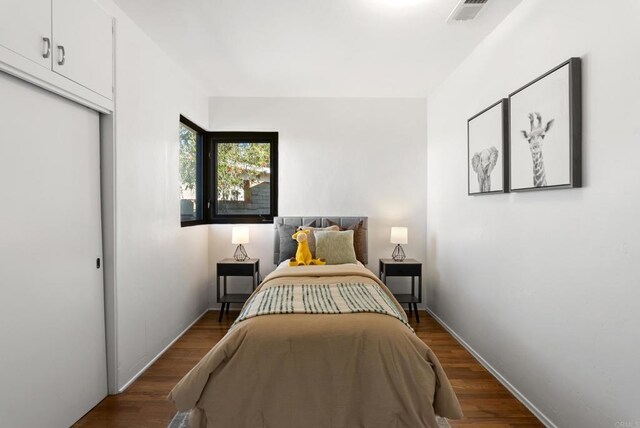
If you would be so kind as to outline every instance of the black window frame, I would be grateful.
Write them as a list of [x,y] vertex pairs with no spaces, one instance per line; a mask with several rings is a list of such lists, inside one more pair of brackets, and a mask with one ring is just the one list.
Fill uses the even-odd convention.
[[[235,131],[231,132],[212,132],[206,131],[185,117],[180,114],[180,122],[184,125],[197,132],[199,137],[198,143],[201,150],[197,151],[197,183],[196,188],[197,210],[201,210],[202,216],[194,220],[181,220],[181,226],[185,227],[206,224],[263,224],[273,223],[273,219],[278,215],[278,142],[279,136],[278,132]],[[217,143],[241,142],[270,143],[270,211],[269,215],[247,214],[236,214],[230,215],[218,214],[217,209],[218,204],[217,195]]]
[[207,136],[207,132],[196,124],[184,116],[180,115],[180,123],[197,133],[196,160],[196,219],[192,220],[182,220],[182,211],[181,214],[181,226],[187,226],[207,224],[206,215],[207,211],[205,207],[206,195],[205,182],[204,177],[208,176],[208,169],[210,166],[205,161],[207,150],[206,144]]
[[[219,132],[208,132],[210,166],[208,184],[208,202],[210,224],[250,224],[273,223],[273,219],[278,215],[278,132],[256,132],[252,131],[242,132]],[[219,214],[217,210],[218,205],[217,192],[217,167],[218,161],[216,148],[218,143],[241,142],[270,143],[270,213],[266,215],[249,214],[243,215],[239,214],[227,215]]]

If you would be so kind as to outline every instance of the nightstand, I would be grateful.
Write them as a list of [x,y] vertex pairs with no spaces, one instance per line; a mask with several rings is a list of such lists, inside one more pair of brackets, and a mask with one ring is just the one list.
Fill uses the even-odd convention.
[[[411,294],[393,294],[400,304],[408,304],[410,316],[414,309],[417,321],[420,322],[418,311],[417,303],[421,303],[422,277],[422,264],[414,259],[406,259],[400,262],[389,259],[379,259],[379,276],[382,281],[386,283],[387,276],[398,276],[411,277]],[[415,282],[416,276],[418,279],[418,295],[416,296]]]
[[[227,314],[228,314],[230,303],[245,303],[250,295],[245,293],[241,294],[227,294],[227,277],[232,276],[248,276],[252,277],[252,286],[255,291],[260,279],[260,259],[247,259],[244,261],[237,261],[232,258],[226,258],[217,263],[217,274],[216,278],[217,296],[217,302],[222,304],[220,312],[219,323],[221,320],[226,306]],[[221,276],[223,279],[223,285],[224,293],[220,294]]]

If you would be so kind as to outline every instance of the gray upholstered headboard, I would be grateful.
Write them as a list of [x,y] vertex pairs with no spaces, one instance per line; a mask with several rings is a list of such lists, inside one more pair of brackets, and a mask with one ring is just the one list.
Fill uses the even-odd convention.
[[298,227],[316,220],[316,227],[325,227],[329,226],[329,220],[340,225],[342,227],[348,227],[361,221],[363,221],[363,233],[365,245],[365,251],[363,255],[364,260],[361,261],[366,265],[368,262],[368,217],[333,217],[329,216],[325,217],[319,216],[308,216],[303,217],[274,217],[274,264],[278,264],[280,256],[280,241],[278,231],[278,225],[285,224]]

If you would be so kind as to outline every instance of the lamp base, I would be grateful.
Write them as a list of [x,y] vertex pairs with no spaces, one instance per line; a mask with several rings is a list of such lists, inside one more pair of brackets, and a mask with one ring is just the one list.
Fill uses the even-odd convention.
[[395,261],[399,262],[403,261],[406,258],[405,253],[400,244],[397,244],[392,254],[392,259]]
[[239,244],[235,251],[233,256],[236,261],[244,261],[249,258],[242,244]]

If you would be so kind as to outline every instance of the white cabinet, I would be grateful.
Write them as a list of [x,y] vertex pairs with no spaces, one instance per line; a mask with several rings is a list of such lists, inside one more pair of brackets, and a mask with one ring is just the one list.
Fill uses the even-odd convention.
[[51,0],[0,0],[0,44],[14,52],[46,68],[51,68]]
[[113,18],[93,0],[0,0],[0,71],[4,71],[43,88],[105,113],[113,112]]
[[112,18],[94,2],[89,0],[52,0],[54,53],[53,70],[58,73],[112,100],[112,70],[113,66],[112,43]]

